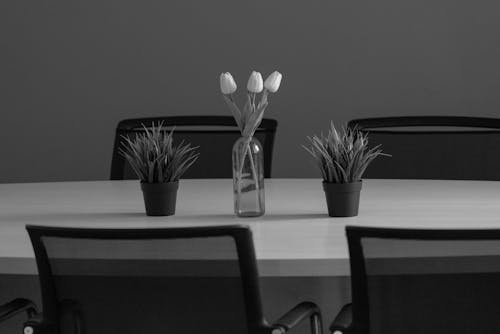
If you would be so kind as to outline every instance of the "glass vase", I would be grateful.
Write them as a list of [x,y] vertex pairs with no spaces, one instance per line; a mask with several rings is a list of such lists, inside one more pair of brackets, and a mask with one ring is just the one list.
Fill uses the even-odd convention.
[[233,169],[234,213],[240,217],[256,217],[265,214],[264,189],[264,173],[263,164],[264,158],[262,146],[256,138],[250,137],[241,137],[234,144],[232,153]]

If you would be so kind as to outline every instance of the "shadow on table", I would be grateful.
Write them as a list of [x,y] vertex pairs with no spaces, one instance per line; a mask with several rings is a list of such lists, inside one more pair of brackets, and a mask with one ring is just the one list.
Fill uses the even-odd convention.
[[55,213],[51,212],[46,214],[42,212],[35,214],[24,214],[0,215],[0,221],[17,222],[23,222],[29,224],[45,224],[61,222],[82,221],[97,221],[108,220],[111,222],[119,222],[119,219],[125,219],[147,217],[143,212],[110,212],[88,213],[84,212],[74,213]]
[[328,219],[328,215],[323,213],[313,214],[308,213],[290,214],[266,214],[260,217],[248,217],[238,218],[234,213],[220,214],[202,214],[165,216],[151,217],[142,212],[97,212],[45,213],[41,212],[36,214],[29,213],[25,214],[0,215],[0,221],[11,222],[21,222],[25,224],[56,224],[62,222],[76,223],[83,222],[104,222],[111,225],[115,224],[119,225],[136,222],[141,223],[152,221],[172,222],[176,221],[181,222],[200,224],[208,223],[213,224],[221,223],[240,224],[244,224],[252,222],[290,222],[300,220]]
[[298,214],[266,214],[260,217],[244,217],[238,218],[235,214],[231,213],[226,214],[217,214],[189,215],[175,216],[175,220],[181,221],[186,220],[186,221],[195,219],[193,220],[222,221],[220,222],[230,221],[233,223],[239,223],[243,224],[247,222],[266,221],[280,221],[284,222],[289,221],[315,219],[323,219],[328,218],[328,215],[323,213],[313,214],[309,213],[305,214],[302,213]]

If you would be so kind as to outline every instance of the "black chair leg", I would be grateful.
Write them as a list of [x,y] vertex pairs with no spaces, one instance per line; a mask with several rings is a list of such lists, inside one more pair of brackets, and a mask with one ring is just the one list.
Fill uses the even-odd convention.
[[311,334],[322,334],[323,331],[322,324],[321,314],[317,313],[316,313],[312,315],[310,319],[311,330]]

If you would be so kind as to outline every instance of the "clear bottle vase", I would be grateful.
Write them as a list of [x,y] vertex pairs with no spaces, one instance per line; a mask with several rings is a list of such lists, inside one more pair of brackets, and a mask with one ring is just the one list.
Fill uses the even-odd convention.
[[250,137],[241,137],[234,144],[232,153],[233,169],[234,210],[235,214],[240,217],[255,217],[263,215],[265,212],[264,187],[264,173],[263,164],[264,158],[262,146],[256,138]]

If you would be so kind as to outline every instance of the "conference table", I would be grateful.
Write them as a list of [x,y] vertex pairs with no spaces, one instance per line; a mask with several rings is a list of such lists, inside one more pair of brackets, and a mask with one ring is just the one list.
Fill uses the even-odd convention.
[[[36,288],[36,265],[25,225],[30,224],[76,227],[149,228],[240,224],[249,225],[253,233],[259,271],[261,276],[265,307],[271,318],[278,315],[299,300],[312,299],[323,308],[327,322],[331,320],[338,308],[350,299],[349,282],[349,258],[345,233],[345,225],[417,228],[500,228],[500,183],[487,181],[386,180],[364,180],[358,217],[342,218],[328,217],[321,179],[265,179],[266,212],[264,216],[253,218],[237,218],[233,212],[232,180],[225,179],[180,180],[176,214],[168,217],[149,217],[145,215],[143,200],[138,181],[107,181],[0,184],[0,301],[23,294],[38,300]],[[21,287],[29,276],[32,288]]]

